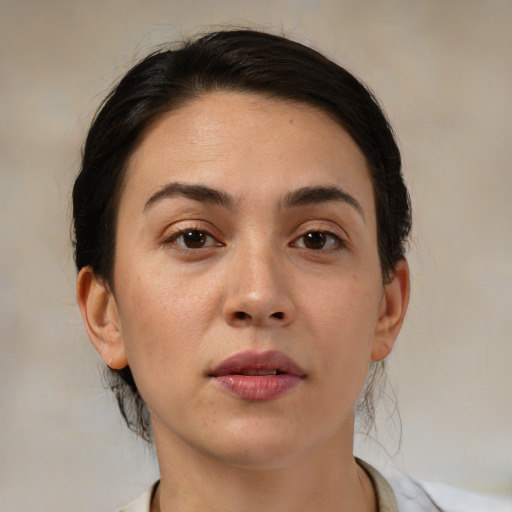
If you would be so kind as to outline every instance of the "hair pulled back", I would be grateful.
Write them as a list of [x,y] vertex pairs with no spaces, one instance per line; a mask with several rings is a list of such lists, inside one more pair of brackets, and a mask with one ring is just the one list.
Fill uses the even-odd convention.
[[[116,218],[129,158],[141,142],[148,128],[164,114],[205,93],[221,90],[258,93],[277,99],[296,101],[315,106],[336,120],[350,135],[366,157],[375,197],[378,249],[384,283],[389,279],[404,253],[411,226],[409,197],[401,173],[401,157],[391,128],[374,95],[350,73],[317,52],[301,44],[276,35],[249,30],[211,32],[197,39],[182,43],[178,48],[156,51],[134,66],[113,89],[101,105],[91,126],[83,149],[82,164],[73,189],[74,240],[76,269],[88,266],[114,293],[113,271],[115,254]],[[111,385],[128,426],[147,440],[151,437],[147,411],[128,367],[111,372]],[[371,408],[368,392],[374,387],[370,383],[362,403]]]

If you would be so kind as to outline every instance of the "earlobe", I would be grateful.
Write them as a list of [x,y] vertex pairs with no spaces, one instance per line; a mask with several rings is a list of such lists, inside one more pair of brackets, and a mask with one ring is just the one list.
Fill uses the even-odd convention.
[[376,329],[374,341],[372,348],[371,357],[372,361],[380,361],[387,357],[390,353],[403,323],[409,302],[410,288],[410,275],[407,260],[401,259],[398,264],[390,282],[385,285],[382,306]]
[[120,321],[114,296],[105,282],[95,274],[90,267],[85,267],[80,270],[77,279],[77,300],[87,332],[91,341],[106,364],[115,369],[124,368],[128,364],[125,352]]

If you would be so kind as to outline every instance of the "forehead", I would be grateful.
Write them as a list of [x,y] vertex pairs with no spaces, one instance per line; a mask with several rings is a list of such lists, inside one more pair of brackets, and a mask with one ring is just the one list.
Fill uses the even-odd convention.
[[365,158],[357,145],[339,124],[323,111],[306,104],[276,99],[253,93],[217,92],[205,94],[162,116],[149,129],[129,162],[123,196],[127,195],[131,201],[138,195],[140,201],[170,181],[197,182],[210,186],[227,190],[236,197],[257,191],[261,194],[286,193],[286,188],[329,184],[349,188],[355,195],[372,195],[370,179]]

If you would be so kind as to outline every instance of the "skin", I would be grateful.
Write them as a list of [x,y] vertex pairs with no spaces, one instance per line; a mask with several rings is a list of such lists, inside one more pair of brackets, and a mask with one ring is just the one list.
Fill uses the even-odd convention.
[[[152,510],[173,511],[376,511],[375,497],[369,479],[354,461],[352,453],[355,402],[363,386],[370,361],[384,359],[391,350],[405,315],[409,292],[409,276],[406,261],[401,261],[391,282],[384,287],[378,258],[374,196],[365,158],[350,136],[327,115],[307,105],[276,100],[249,93],[218,92],[206,94],[157,120],[131,158],[119,208],[113,287],[108,287],[86,267],[78,274],[77,299],[91,340],[107,364],[116,369],[130,365],[139,390],[150,411],[162,478]],[[307,375],[295,388],[276,399],[262,402],[242,400],[225,392],[208,376],[214,366],[233,354],[246,350],[276,349],[293,359]],[[303,187],[335,187],[348,195],[343,199],[328,199],[289,205],[285,199]],[[205,186],[229,196],[231,205],[177,194],[174,183]],[[195,238],[181,234],[194,229]]]

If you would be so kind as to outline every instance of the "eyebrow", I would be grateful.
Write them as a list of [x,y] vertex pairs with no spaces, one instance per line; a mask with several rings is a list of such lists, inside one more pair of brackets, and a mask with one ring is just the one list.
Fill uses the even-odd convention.
[[[146,211],[154,205],[162,200],[177,197],[185,197],[200,202],[204,202],[218,205],[233,211],[237,209],[237,201],[230,195],[223,191],[217,190],[204,185],[172,182],[165,185],[152,195],[146,202],[143,210]],[[351,195],[340,188],[333,186],[307,186],[287,193],[281,202],[280,206],[286,208],[291,208],[328,202],[341,202],[347,204],[352,207],[365,219],[363,208],[359,202]]]
[[283,207],[291,208],[300,206],[316,204],[327,202],[341,202],[347,204],[355,209],[361,216],[364,220],[365,218],[363,209],[360,203],[351,195],[342,189],[335,186],[311,186],[309,187],[303,187],[287,194],[284,198],[282,202]]
[[236,202],[233,197],[226,193],[203,185],[193,184],[187,184],[176,182],[172,182],[164,186],[150,197],[146,202],[144,206],[144,212],[161,200],[176,197],[185,197],[196,201],[209,203],[219,205],[231,210],[236,210]]

